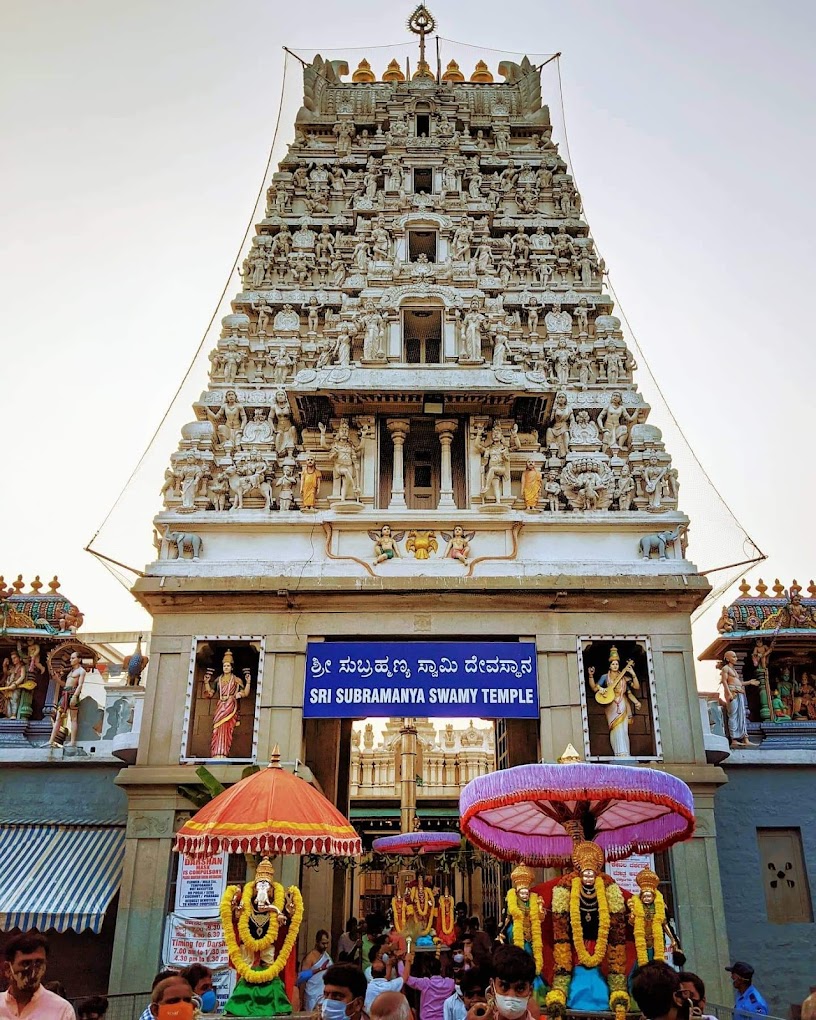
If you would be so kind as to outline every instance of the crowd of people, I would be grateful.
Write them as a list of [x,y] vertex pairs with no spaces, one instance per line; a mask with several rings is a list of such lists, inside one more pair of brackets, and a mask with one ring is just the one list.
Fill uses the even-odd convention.
[[[443,952],[415,951],[394,931],[385,931],[376,916],[359,923],[352,917],[337,943],[337,963],[331,957],[329,932],[318,930],[313,948],[304,956],[298,976],[293,1010],[310,1012],[315,1020],[537,1020],[541,1014],[532,993],[536,967],[530,954],[517,947],[494,943],[491,936],[457,910],[456,941]],[[100,995],[80,1000],[75,1010],[58,981],[43,983],[48,959],[48,938],[34,932],[13,937],[5,946],[5,977],[9,987],[0,996],[0,1020],[105,1020],[109,999]],[[660,960],[640,966],[632,975],[631,994],[646,1020],[716,1020],[706,1012],[706,986],[697,974],[677,970]],[[212,971],[200,963],[181,970],[163,969],[155,976],[150,998],[138,1020],[188,1020],[218,1011]],[[735,991],[735,1020],[749,1020],[751,1015],[768,1015],[767,1003],[753,984],[753,968],[740,960],[728,968]],[[816,992],[803,1003],[801,1020],[816,1020]]]

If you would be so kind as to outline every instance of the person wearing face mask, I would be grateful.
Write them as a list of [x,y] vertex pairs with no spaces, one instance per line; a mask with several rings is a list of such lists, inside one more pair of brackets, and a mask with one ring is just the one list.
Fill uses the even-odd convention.
[[533,983],[536,976],[535,962],[528,953],[516,946],[502,946],[494,952],[491,966],[493,975],[489,995],[494,1001],[494,1015],[502,1020],[534,1020],[529,1008],[529,1001],[533,991]]
[[397,969],[400,960],[404,958],[404,953],[395,951],[379,954],[372,961],[370,968],[371,977],[368,982],[363,1011],[370,1015],[371,1006],[375,998],[383,992],[401,992],[403,987],[403,978],[398,974]]
[[[717,1020],[711,1015],[706,1013],[706,995],[705,984],[697,974],[683,970],[679,975],[681,990],[685,998],[689,999],[691,1015],[700,1020]],[[803,1016],[802,1020],[807,1020]]]
[[152,993],[150,1009],[152,1017],[156,1020],[161,1016],[163,1006],[175,1006],[181,1003],[186,1003],[190,1005],[190,1009],[192,1013],[193,1001],[193,991],[188,982],[178,974],[160,981],[154,988]]
[[691,1009],[691,1002],[682,993],[680,975],[664,961],[652,961],[638,968],[633,975],[632,984],[632,995],[646,1020],[689,1020]]
[[358,966],[348,964],[335,964],[324,973],[323,999],[320,1005],[321,1020],[368,1020],[367,1015],[364,1011],[364,1003],[367,986],[366,978]]
[[217,1005],[217,996],[214,989],[211,969],[201,964],[192,964],[181,971],[180,976],[190,984],[194,994],[199,998],[202,1013],[212,1013],[216,1011]]
[[13,937],[5,946],[5,976],[8,981],[8,990],[0,995],[0,1019],[5,1020],[53,1020],[75,1020],[74,1010],[69,1002],[42,986],[42,980],[47,966],[48,942],[45,936],[34,932]]
[[[478,969],[471,969],[461,973],[461,977],[453,994],[446,999],[443,1008],[443,1020],[464,1020],[472,1007],[479,1002],[484,1003],[487,982],[486,975]],[[456,964],[456,954],[454,954],[454,964]]]

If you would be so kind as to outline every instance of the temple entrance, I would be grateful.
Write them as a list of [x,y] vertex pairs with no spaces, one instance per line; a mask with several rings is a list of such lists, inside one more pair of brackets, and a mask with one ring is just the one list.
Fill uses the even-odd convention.
[[434,510],[439,502],[441,453],[439,441],[434,431],[434,422],[429,419],[418,419],[411,422],[411,429],[406,440],[406,501],[409,509]]

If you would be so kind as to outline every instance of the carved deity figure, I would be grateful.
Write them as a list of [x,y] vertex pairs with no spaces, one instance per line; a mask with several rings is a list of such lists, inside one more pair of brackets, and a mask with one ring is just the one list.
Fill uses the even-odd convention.
[[359,325],[363,332],[363,358],[367,361],[379,361],[385,359],[384,338],[385,327],[383,315],[376,309],[373,299],[366,300],[363,312],[358,317]]
[[[484,479],[481,491],[483,496],[492,495],[494,500],[497,504],[501,504],[502,487],[505,480],[509,480],[510,472],[510,463],[509,444],[500,426],[496,424],[492,429],[490,442],[485,441],[484,431],[475,441],[475,449],[483,455],[484,471]],[[516,424],[513,434],[518,444],[518,428]]]
[[393,534],[388,524],[382,526],[379,532],[368,532],[374,543],[374,563],[379,564],[394,558],[401,558],[397,543],[404,537],[404,532]]
[[31,717],[32,711],[32,697],[28,685],[26,668],[21,656],[16,650],[12,650],[8,659],[3,662],[3,689],[0,694],[5,696],[5,714],[8,719],[27,719]]
[[357,500],[360,494],[359,483],[359,446],[352,438],[347,419],[341,419],[338,429],[330,441],[327,436],[326,427],[321,421],[319,425],[322,448],[330,450],[335,484],[339,481],[341,501]]
[[205,670],[202,695],[206,700],[217,698],[218,702],[213,718],[213,728],[210,747],[212,758],[228,758],[231,749],[235,730],[239,724],[239,701],[250,693],[251,672],[248,666],[243,668],[243,681],[237,677],[233,671],[234,663],[233,653],[228,649],[222,658],[222,673],[213,681],[215,667],[209,667]]
[[736,669],[737,655],[732,649],[724,654],[723,659],[717,666],[720,672],[720,681],[727,710],[729,735],[732,748],[758,746],[749,741],[747,732],[749,714],[745,690],[746,686],[759,686],[760,682],[756,679],[746,681],[742,679]]
[[482,338],[486,317],[480,310],[478,298],[474,297],[471,301],[469,308],[462,320],[462,361],[476,362],[482,360]]
[[631,757],[629,732],[634,712],[640,709],[641,703],[632,691],[640,691],[640,682],[635,673],[633,660],[629,660],[621,671],[620,660],[616,646],[610,648],[608,672],[602,675],[599,681],[595,681],[595,666],[590,666],[587,671],[588,683],[598,702],[603,705],[606,717],[613,754],[617,757]]
[[561,337],[571,337],[572,333],[572,316],[566,310],[562,310],[560,302],[555,302],[551,311],[546,314],[545,319],[545,324],[548,336],[552,339],[557,339]]
[[635,492],[635,483],[633,479],[628,465],[624,463],[616,483],[616,489],[615,491],[618,503],[618,508],[623,511],[629,511]]
[[301,473],[300,485],[301,501],[301,511],[314,511],[316,507],[316,501],[319,495],[319,491],[322,478],[321,473],[317,467],[314,456],[309,456]]
[[[177,464],[176,471],[181,487],[181,510],[190,511],[195,510],[195,501],[203,475],[203,471],[193,451],[188,451],[184,457]],[[244,417],[244,425],[246,420]]]
[[66,720],[69,722],[70,734],[70,746],[76,746],[78,733],[78,712],[79,702],[86,676],[86,671],[82,666],[80,658],[76,651],[71,651],[68,671],[62,680],[56,682],[60,689],[55,710],[54,721],[49,746],[55,747],[60,746],[57,738]]
[[210,421],[216,426],[216,430],[222,444],[230,443],[236,446],[240,433],[248,420],[244,407],[238,401],[236,392],[231,389],[226,392],[224,402],[216,412],[207,407],[207,415]]
[[336,151],[338,157],[343,157],[349,155],[351,151],[352,142],[356,133],[354,124],[348,121],[342,121],[334,125],[333,131],[337,138]]
[[641,477],[645,494],[648,500],[648,508],[652,511],[659,511],[662,507],[662,484],[668,469],[668,465],[661,464],[657,456],[653,454],[648,459],[647,463],[641,470]]
[[571,364],[575,355],[566,338],[562,337],[555,348],[550,355],[553,367],[553,372],[556,383],[560,386],[568,385],[570,380]]
[[570,440],[573,447],[576,445],[600,445],[600,439],[597,425],[591,419],[587,410],[581,410],[575,416],[570,425]]
[[294,488],[297,480],[294,471],[294,463],[288,459],[283,465],[282,472],[280,476],[275,480],[274,484],[279,490],[279,509],[284,512],[291,510],[294,500]]
[[248,422],[243,431],[242,438],[242,445],[248,444],[267,443],[271,442],[272,438],[272,430],[262,408],[256,408],[253,413],[253,418]]
[[548,508],[550,512],[556,512],[560,510],[561,506],[560,496],[561,494],[561,487],[558,480],[558,472],[552,468],[547,475],[547,480],[544,486],[544,492],[546,497]]
[[521,478],[521,491],[526,511],[533,512],[537,510],[543,484],[541,472],[533,460],[527,460],[525,470]]
[[616,391],[611,394],[608,404],[600,412],[598,418],[598,426],[602,434],[603,452],[614,456],[627,450],[628,444],[629,425],[635,418],[635,412],[629,412],[623,404],[620,392]]
[[570,449],[569,429],[572,418],[572,412],[569,406],[566,393],[562,391],[556,395],[553,408],[550,426],[546,429],[545,440],[549,448],[554,448],[557,454],[561,459],[565,458]]
[[280,387],[275,394],[270,415],[270,420],[274,419],[275,427],[275,447],[279,460],[289,457],[293,457],[298,446],[298,435],[297,430],[292,421],[291,412],[285,390]]
[[443,558],[449,558],[454,559],[462,563],[462,565],[467,566],[469,561],[470,548],[469,543],[474,536],[474,532],[465,532],[461,526],[457,525],[454,528],[452,533],[442,531],[442,536],[447,543]]

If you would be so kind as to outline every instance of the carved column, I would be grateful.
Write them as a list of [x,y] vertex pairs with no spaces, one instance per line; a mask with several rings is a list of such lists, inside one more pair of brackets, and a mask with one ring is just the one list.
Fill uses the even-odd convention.
[[405,419],[387,419],[387,427],[392,437],[394,449],[392,485],[391,496],[388,510],[406,508],[404,477],[404,443],[410,429],[410,422]]
[[437,509],[441,510],[448,509],[457,509],[453,494],[451,448],[454,434],[458,426],[457,420],[441,420],[435,423],[435,431],[439,437],[441,448],[441,473],[440,496]]

